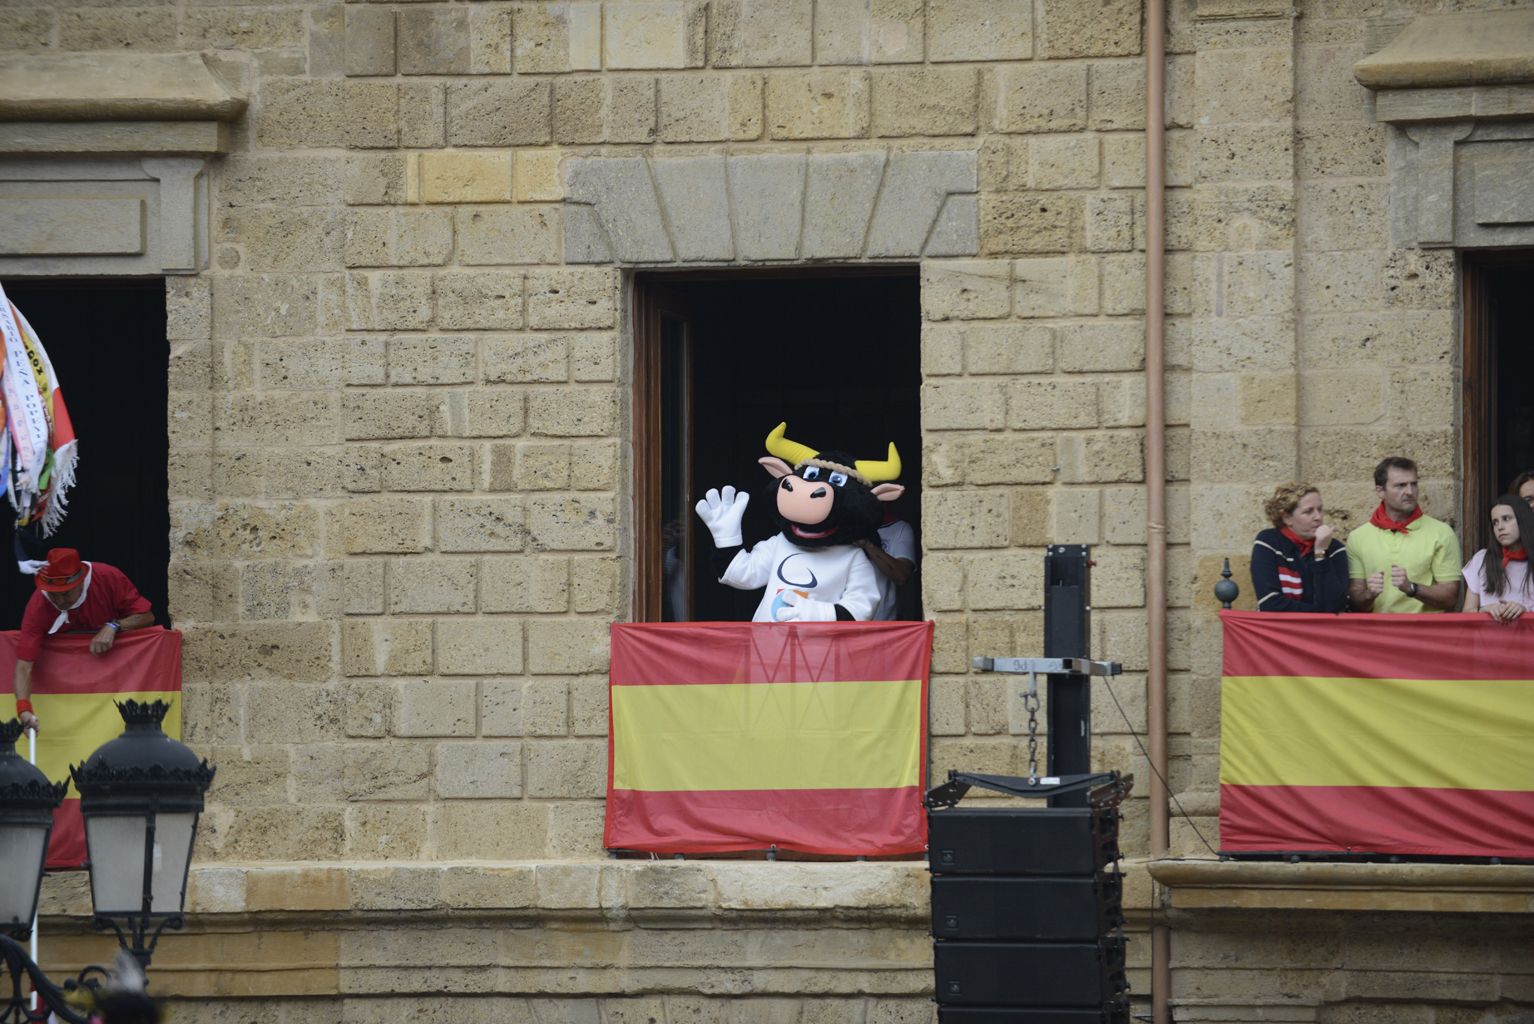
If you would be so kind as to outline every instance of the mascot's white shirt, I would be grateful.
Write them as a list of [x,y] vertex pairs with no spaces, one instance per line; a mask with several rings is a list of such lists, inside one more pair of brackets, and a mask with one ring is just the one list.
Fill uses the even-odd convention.
[[842,606],[858,621],[869,620],[880,598],[877,571],[862,550],[852,544],[813,549],[799,547],[778,534],[736,554],[719,582],[735,588],[746,590],[765,587],[765,593],[752,620],[759,622],[777,622],[785,609],[781,595],[789,590],[812,599]]

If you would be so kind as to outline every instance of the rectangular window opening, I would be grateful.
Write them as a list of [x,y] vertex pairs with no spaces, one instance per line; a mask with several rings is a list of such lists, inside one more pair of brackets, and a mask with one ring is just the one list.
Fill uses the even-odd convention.
[[[55,370],[80,447],[76,484],[68,493],[68,511],[58,530],[44,542],[47,547],[73,547],[88,561],[100,560],[122,570],[151,604],[158,624],[167,625],[169,541],[167,408],[168,353],[165,279],[13,279],[2,281],[7,295],[33,326]],[[25,604],[34,591],[33,578],[18,571],[14,554],[14,509],[0,498],[0,536],[6,568],[0,568],[0,629],[18,629]]]
[[1464,333],[1462,434],[1464,550],[1468,553],[1485,546],[1489,539],[1488,511],[1491,502],[1504,493],[1517,475],[1534,471],[1534,389],[1528,385],[1534,378],[1534,345],[1529,344],[1529,324],[1534,322],[1534,250],[1464,254]]
[[[883,459],[892,441],[900,452],[904,493],[888,511],[912,526],[920,552],[921,457],[919,276],[915,267],[815,271],[645,272],[634,276],[635,370],[635,621],[742,621],[751,619],[761,593],[732,590],[717,582],[712,557],[715,544],[692,507],[708,489],[733,485],[752,494],[743,529],[747,547],[776,533],[770,477],[759,464],[768,432],[785,421],[789,438],[819,449],[843,449],[862,459]],[[895,618],[921,619],[919,575],[899,590]]]

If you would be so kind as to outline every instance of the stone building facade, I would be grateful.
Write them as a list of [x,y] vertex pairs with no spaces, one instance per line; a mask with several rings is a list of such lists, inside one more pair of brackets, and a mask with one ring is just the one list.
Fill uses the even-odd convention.
[[[1142,780],[1128,820],[1135,994],[1149,993],[1148,927],[1172,925],[1172,1012],[1184,1021],[1513,1021],[1533,1004],[1527,867],[1231,864],[1214,861],[1220,650],[1210,589],[1226,556],[1241,569],[1271,485],[1296,476],[1318,483],[1343,527],[1368,517],[1374,461],[1402,449],[1422,463],[1429,509],[1461,523],[1461,253],[1530,244],[1534,50],[1529,10],[1488,0],[1174,0],[1167,30],[1167,420],[1170,787],[1179,800],[1170,857],[1149,864],[1141,735],[1146,731],[1145,12],[1138,0],[553,0],[396,3],[12,0],[0,8],[0,278],[164,276],[167,302],[172,616],[185,635],[185,738],[220,766],[193,873],[191,934],[163,941],[152,975],[183,1021],[369,1022],[405,1015],[513,1022],[915,1022],[933,1019],[922,864],[611,861],[602,852],[608,626],[634,612],[634,294],[636,269],[909,267],[919,274],[923,606],[937,624],[931,695],[932,770],[1020,771],[1023,711],[1003,682],[968,671],[971,655],[1040,653],[1043,545],[1093,543],[1094,652],[1127,670],[1094,707],[1096,759]],[[48,881],[47,952],[60,965],[101,955],[76,916],[86,903],[78,877]]]

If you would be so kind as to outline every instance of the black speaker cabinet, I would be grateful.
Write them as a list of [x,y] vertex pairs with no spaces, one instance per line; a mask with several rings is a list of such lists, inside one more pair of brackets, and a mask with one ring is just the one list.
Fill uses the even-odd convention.
[[1116,807],[1092,808],[1021,808],[965,809],[954,807],[929,813],[929,865],[933,874],[1022,875],[1092,875],[1118,859],[1118,812]]
[[953,1007],[941,1005],[938,1010],[939,1024],[1130,1024],[1131,1016],[1129,1003],[1124,999],[1113,1004],[1096,1009],[1072,1008]]
[[1123,937],[1088,943],[1005,943],[936,941],[935,947],[936,1001],[943,1005],[1098,1008],[1118,1000],[1127,987],[1124,975],[1125,953]]
[[1092,942],[1123,925],[1121,875],[1101,873],[1085,877],[933,876],[931,892],[932,934],[937,939],[1067,941]]

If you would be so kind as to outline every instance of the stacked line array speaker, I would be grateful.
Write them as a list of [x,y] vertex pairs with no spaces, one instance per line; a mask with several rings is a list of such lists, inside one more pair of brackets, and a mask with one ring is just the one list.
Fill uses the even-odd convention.
[[1097,791],[1089,807],[934,808],[929,813],[932,927],[939,1024],[1129,1024],[1118,834],[1120,795],[1103,800]]

